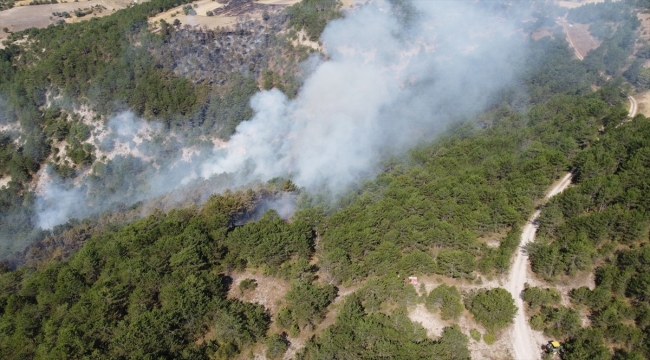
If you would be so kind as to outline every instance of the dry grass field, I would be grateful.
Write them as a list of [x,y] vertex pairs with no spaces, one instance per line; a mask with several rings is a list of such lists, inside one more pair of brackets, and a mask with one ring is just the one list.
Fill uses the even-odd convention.
[[[244,15],[254,19],[258,19],[262,17],[263,13],[266,8],[281,7],[289,6],[300,1],[298,0],[270,0],[248,1],[231,1],[228,3],[222,3],[211,0],[201,0],[192,3],[193,8],[196,13],[195,15],[185,15],[183,11],[183,5],[159,14],[149,19],[150,24],[154,24],[162,20],[168,23],[172,23],[178,19],[182,25],[199,26],[211,29],[215,29],[219,27],[228,27],[237,23],[239,17]],[[208,11],[212,11],[215,15],[211,16],[206,15]]]
[[[108,15],[120,9],[125,8],[134,2],[133,0],[81,0],[78,2],[69,1],[56,4],[32,5],[24,5],[29,3],[24,0],[20,3],[17,3],[15,7],[11,9],[0,11],[0,23],[2,27],[6,27],[11,31],[21,31],[32,27],[43,28],[55,23],[61,18],[53,16],[52,13],[57,12],[69,12],[73,17],[65,20],[68,22],[73,22],[84,21],[94,17],[99,17]],[[73,14],[76,9],[83,9],[97,6],[98,5],[104,8],[100,11],[95,11],[90,14],[77,19]],[[9,35],[0,29],[0,43]],[[137,0],[141,2],[148,0]]]

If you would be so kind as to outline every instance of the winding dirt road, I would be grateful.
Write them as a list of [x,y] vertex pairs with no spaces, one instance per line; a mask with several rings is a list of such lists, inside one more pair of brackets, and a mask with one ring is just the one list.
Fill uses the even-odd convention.
[[631,96],[627,96],[630,101],[630,108],[628,113],[628,117],[632,118],[637,115],[636,114],[638,110],[638,106],[636,100]]
[[[508,282],[504,286],[512,295],[518,308],[518,311],[514,320],[514,325],[510,333],[511,342],[513,346],[515,360],[532,360],[540,358],[540,349],[543,344],[536,340],[533,331],[530,327],[524,312],[524,303],[521,295],[524,288],[524,284],[528,281],[528,262],[527,255],[524,248],[528,243],[534,241],[538,225],[537,220],[540,214],[540,210],[536,210],[523,228],[519,250],[516,254],[508,276]],[[544,200],[547,200],[563,191],[570,185],[572,177],[572,173],[567,173],[564,177],[550,188]]]

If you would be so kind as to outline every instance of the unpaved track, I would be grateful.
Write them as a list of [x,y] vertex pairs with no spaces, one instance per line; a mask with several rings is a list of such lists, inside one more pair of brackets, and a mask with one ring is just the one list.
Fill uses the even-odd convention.
[[[580,60],[584,60],[584,57],[580,53],[574,44],[571,38],[568,30],[566,26],[566,20],[564,19],[558,22],[563,28],[567,38],[569,44],[574,51],[576,57]],[[627,96],[630,102],[630,108],[628,114],[628,118],[632,118],[637,115],[638,108],[637,101],[631,96]]]
[[[505,287],[512,295],[518,308],[518,311],[514,320],[514,325],[510,333],[511,342],[513,346],[515,360],[531,360],[540,358],[540,352],[542,344],[536,341],[532,330],[529,325],[524,312],[524,304],[521,295],[524,288],[524,284],[528,281],[528,266],[527,255],[524,249],[525,245],[535,240],[536,231],[538,226],[536,223],[540,214],[540,210],[536,210],[523,228],[521,237],[520,248],[516,255],[508,276],[508,281]],[[545,201],[561,192],[571,183],[572,174],[568,173],[558,182],[553,185],[546,195]]]
[[636,114],[638,110],[638,107],[637,102],[632,96],[628,96],[628,98],[630,101],[630,108],[628,113],[628,117],[633,118]]
[[560,22],[561,26],[562,26],[565,33],[568,41],[576,56],[579,60],[584,60],[584,58],[577,49],[572,40],[569,33],[568,29],[567,29],[565,21],[563,20],[564,21]]

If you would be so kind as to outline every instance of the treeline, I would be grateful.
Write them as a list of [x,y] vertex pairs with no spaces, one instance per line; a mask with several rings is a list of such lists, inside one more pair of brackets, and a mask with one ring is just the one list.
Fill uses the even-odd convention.
[[600,22],[609,22],[613,23],[622,22],[628,22],[632,16],[636,16],[633,11],[632,2],[630,1],[603,1],[605,2],[593,3],[588,3],[578,7],[569,9],[567,15],[567,20],[580,23],[589,24]]
[[350,295],[340,309],[337,316],[335,324],[327,328],[320,336],[310,339],[303,350],[295,357],[302,360],[315,359],[373,359],[380,358],[403,359],[429,359],[433,358],[465,360],[470,358],[470,353],[467,347],[469,342],[467,336],[456,326],[445,328],[441,337],[435,341],[428,338],[425,330],[421,325],[412,323],[409,319],[405,307],[399,307],[389,315],[379,312],[368,313],[366,308],[362,304],[361,297],[356,295]]
[[[467,334],[463,333],[457,325],[446,327],[438,339],[430,339],[422,325],[412,323],[408,317],[408,308],[424,301],[428,310],[434,314],[439,309],[443,319],[455,321],[466,307],[473,316],[475,321],[486,328],[485,341],[491,345],[496,337],[496,333],[512,323],[516,309],[513,298],[506,290],[499,288],[488,290],[483,289],[464,294],[464,306],[459,291],[453,286],[440,285],[428,293],[422,286],[420,297],[412,285],[404,283],[403,279],[393,276],[383,277],[371,277],[362,287],[346,298],[344,303],[339,307],[335,324],[327,328],[319,335],[310,339],[303,350],[298,353],[297,359],[366,359],[382,357],[401,359],[438,358],[447,359],[470,359]],[[480,337],[481,333],[474,329],[475,333]]]
[[623,72],[629,65],[628,59],[634,52],[637,39],[636,31],[640,25],[640,21],[637,17],[637,7],[644,8],[632,1],[620,1],[616,2],[606,1],[607,2],[587,4],[571,9],[567,13],[567,20],[579,23],[588,24],[591,35],[603,41],[599,47],[589,52],[585,57],[584,62],[590,72],[596,73],[603,72],[613,76],[619,76],[623,74],[631,83],[637,83],[640,75],[640,63]]
[[[205,135],[226,139],[233,134],[237,125],[253,115],[248,101],[259,89],[256,77],[274,62],[283,63],[282,73],[275,72],[270,86],[281,88],[294,97],[299,81],[293,74],[299,60],[307,55],[302,51],[288,46],[286,40],[275,35],[286,26],[286,13],[274,12],[265,20],[243,22],[234,32],[194,30],[163,24],[158,34],[151,33],[146,18],[184,2],[156,0],[119,11],[109,16],[84,22],[23,31],[11,34],[6,49],[0,49],[0,99],[4,110],[0,116],[0,124],[11,124],[17,131],[0,133],[0,177],[11,177],[10,186],[0,192],[0,238],[4,239],[2,252],[5,256],[41,238],[41,233],[34,230],[33,212],[34,198],[27,185],[50,157],[54,173],[63,179],[75,177],[81,170],[93,166],[91,186],[108,189],[109,194],[92,193],[104,199],[125,188],[136,191],[136,185],[130,186],[128,180],[151,177],[152,168],[139,159],[119,157],[109,161],[97,162],[95,145],[88,143],[88,129],[74,114],[74,108],[83,103],[101,118],[106,119],[118,111],[129,109],[145,119],[161,120],[168,127],[194,140]],[[62,141],[66,142],[65,156],[58,151]],[[30,40],[18,45],[14,44],[21,39]],[[170,154],[180,149],[165,149]],[[286,57],[286,62],[278,61],[278,57]],[[116,173],[123,170],[131,176]],[[239,61],[241,66],[233,67]]]
[[[607,89],[585,96],[558,95],[547,102],[533,107],[526,118],[505,107],[498,109],[485,119],[493,126],[479,133],[467,125],[433,144],[419,147],[411,151],[405,163],[391,163],[389,169],[374,181],[366,184],[342,209],[326,219],[320,230],[323,250],[321,264],[334,283],[351,282],[373,275],[422,273],[471,278],[475,269],[487,274],[494,271],[505,272],[519,241],[518,228],[533,210],[535,201],[543,196],[547,186],[570,168],[572,160],[580,150],[597,139],[599,123],[620,121],[625,118],[625,110],[620,106],[609,107],[602,99],[608,95]],[[510,232],[502,240],[499,248],[490,248],[479,238],[500,232]]]
[[72,99],[87,97],[103,113],[109,113],[122,103],[134,108],[142,115],[164,118],[174,114],[192,111],[197,101],[197,89],[188,81],[165,73],[165,69],[156,67],[156,62],[143,46],[133,46],[134,40],[146,40],[147,17],[182,4],[184,0],[156,0],[118,11],[113,15],[78,23],[40,29],[32,28],[22,32],[12,34],[11,39],[29,38],[29,45],[21,51],[21,60],[13,63],[19,68],[13,77],[11,87],[3,86],[4,90],[10,93],[10,110],[25,104],[20,104],[20,88],[26,89],[26,100],[36,106],[41,106],[45,101],[45,89],[53,87]]
[[13,0],[1,0],[0,3],[0,11],[5,10],[11,9],[14,5],[15,1]]
[[[584,351],[597,358],[610,358],[608,347],[614,348],[616,358],[646,358],[650,356],[650,294],[648,230],[650,226],[650,204],[647,193],[649,187],[650,149],[648,119],[639,114],[634,120],[620,125],[612,124],[610,129],[588,149],[574,160],[576,186],[555,197],[542,209],[538,240],[528,248],[533,270],[540,276],[551,279],[581,271],[596,271],[596,287],[593,291],[586,287],[575,289],[570,293],[573,309],[549,304],[543,306],[540,314],[530,319],[533,325],[555,337],[567,339],[567,348],[570,353]],[[582,328],[579,313],[580,308],[587,312],[591,326]]]
[[[271,210],[258,222],[235,228],[230,225],[246,208],[246,194],[231,194],[223,196],[213,196],[202,210],[189,209],[156,214],[123,227],[89,239],[82,249],[65,262],[51,262],[38,269],[23,268],[9,272],[4,268],[0,277],[0,357],[7,359],[30,358],[75,358],[89,356],[115,359],[151,356],[173,358],[230,358],[252,344],[265,339],[271,316],[263,306],[227,299],[228,278],[222,274],[230,269],[265,265],[277,268],[288,262],[310,258],[314,235],[309,224],[298,215],[291,224],[286,224]],[[318,287],[306,281],[289,292],[289,308],[300,327],[304,321],[317,321],[301,300],[308,293],[318,294]],[[214,337],[199,344],[195,342],[211,329]],[[320,311],[332,300],[328,296],[315,311]],[[245,233],[247,244],[239,243]]]
[[319,38],[325,27],[330,20],[340,17],[339,11],[342,4],[339,0],[303,0],[291,6],[286,10],[289,17],[290,25],[299,31],[304,29],[310,41],[318,41]]

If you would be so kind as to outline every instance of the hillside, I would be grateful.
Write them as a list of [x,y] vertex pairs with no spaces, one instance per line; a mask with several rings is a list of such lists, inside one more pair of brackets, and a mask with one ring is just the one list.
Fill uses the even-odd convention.
[[[648,203],[648,118],[628,112],[630,95],[640,99],[646,89],[643,13],[650,11],[646,1],[572,3],[378,1],[353,5],[332,0],[272,1],[219,1],[151,0],[87,20],[12,31],[0,53],[0,358],[367,359],[501,359],[521,357],[576,359],[640,359],[650,357],[648,250],[650,220]],[[558,339],[564,347],[558,355],[543,354],[539,346]]]

